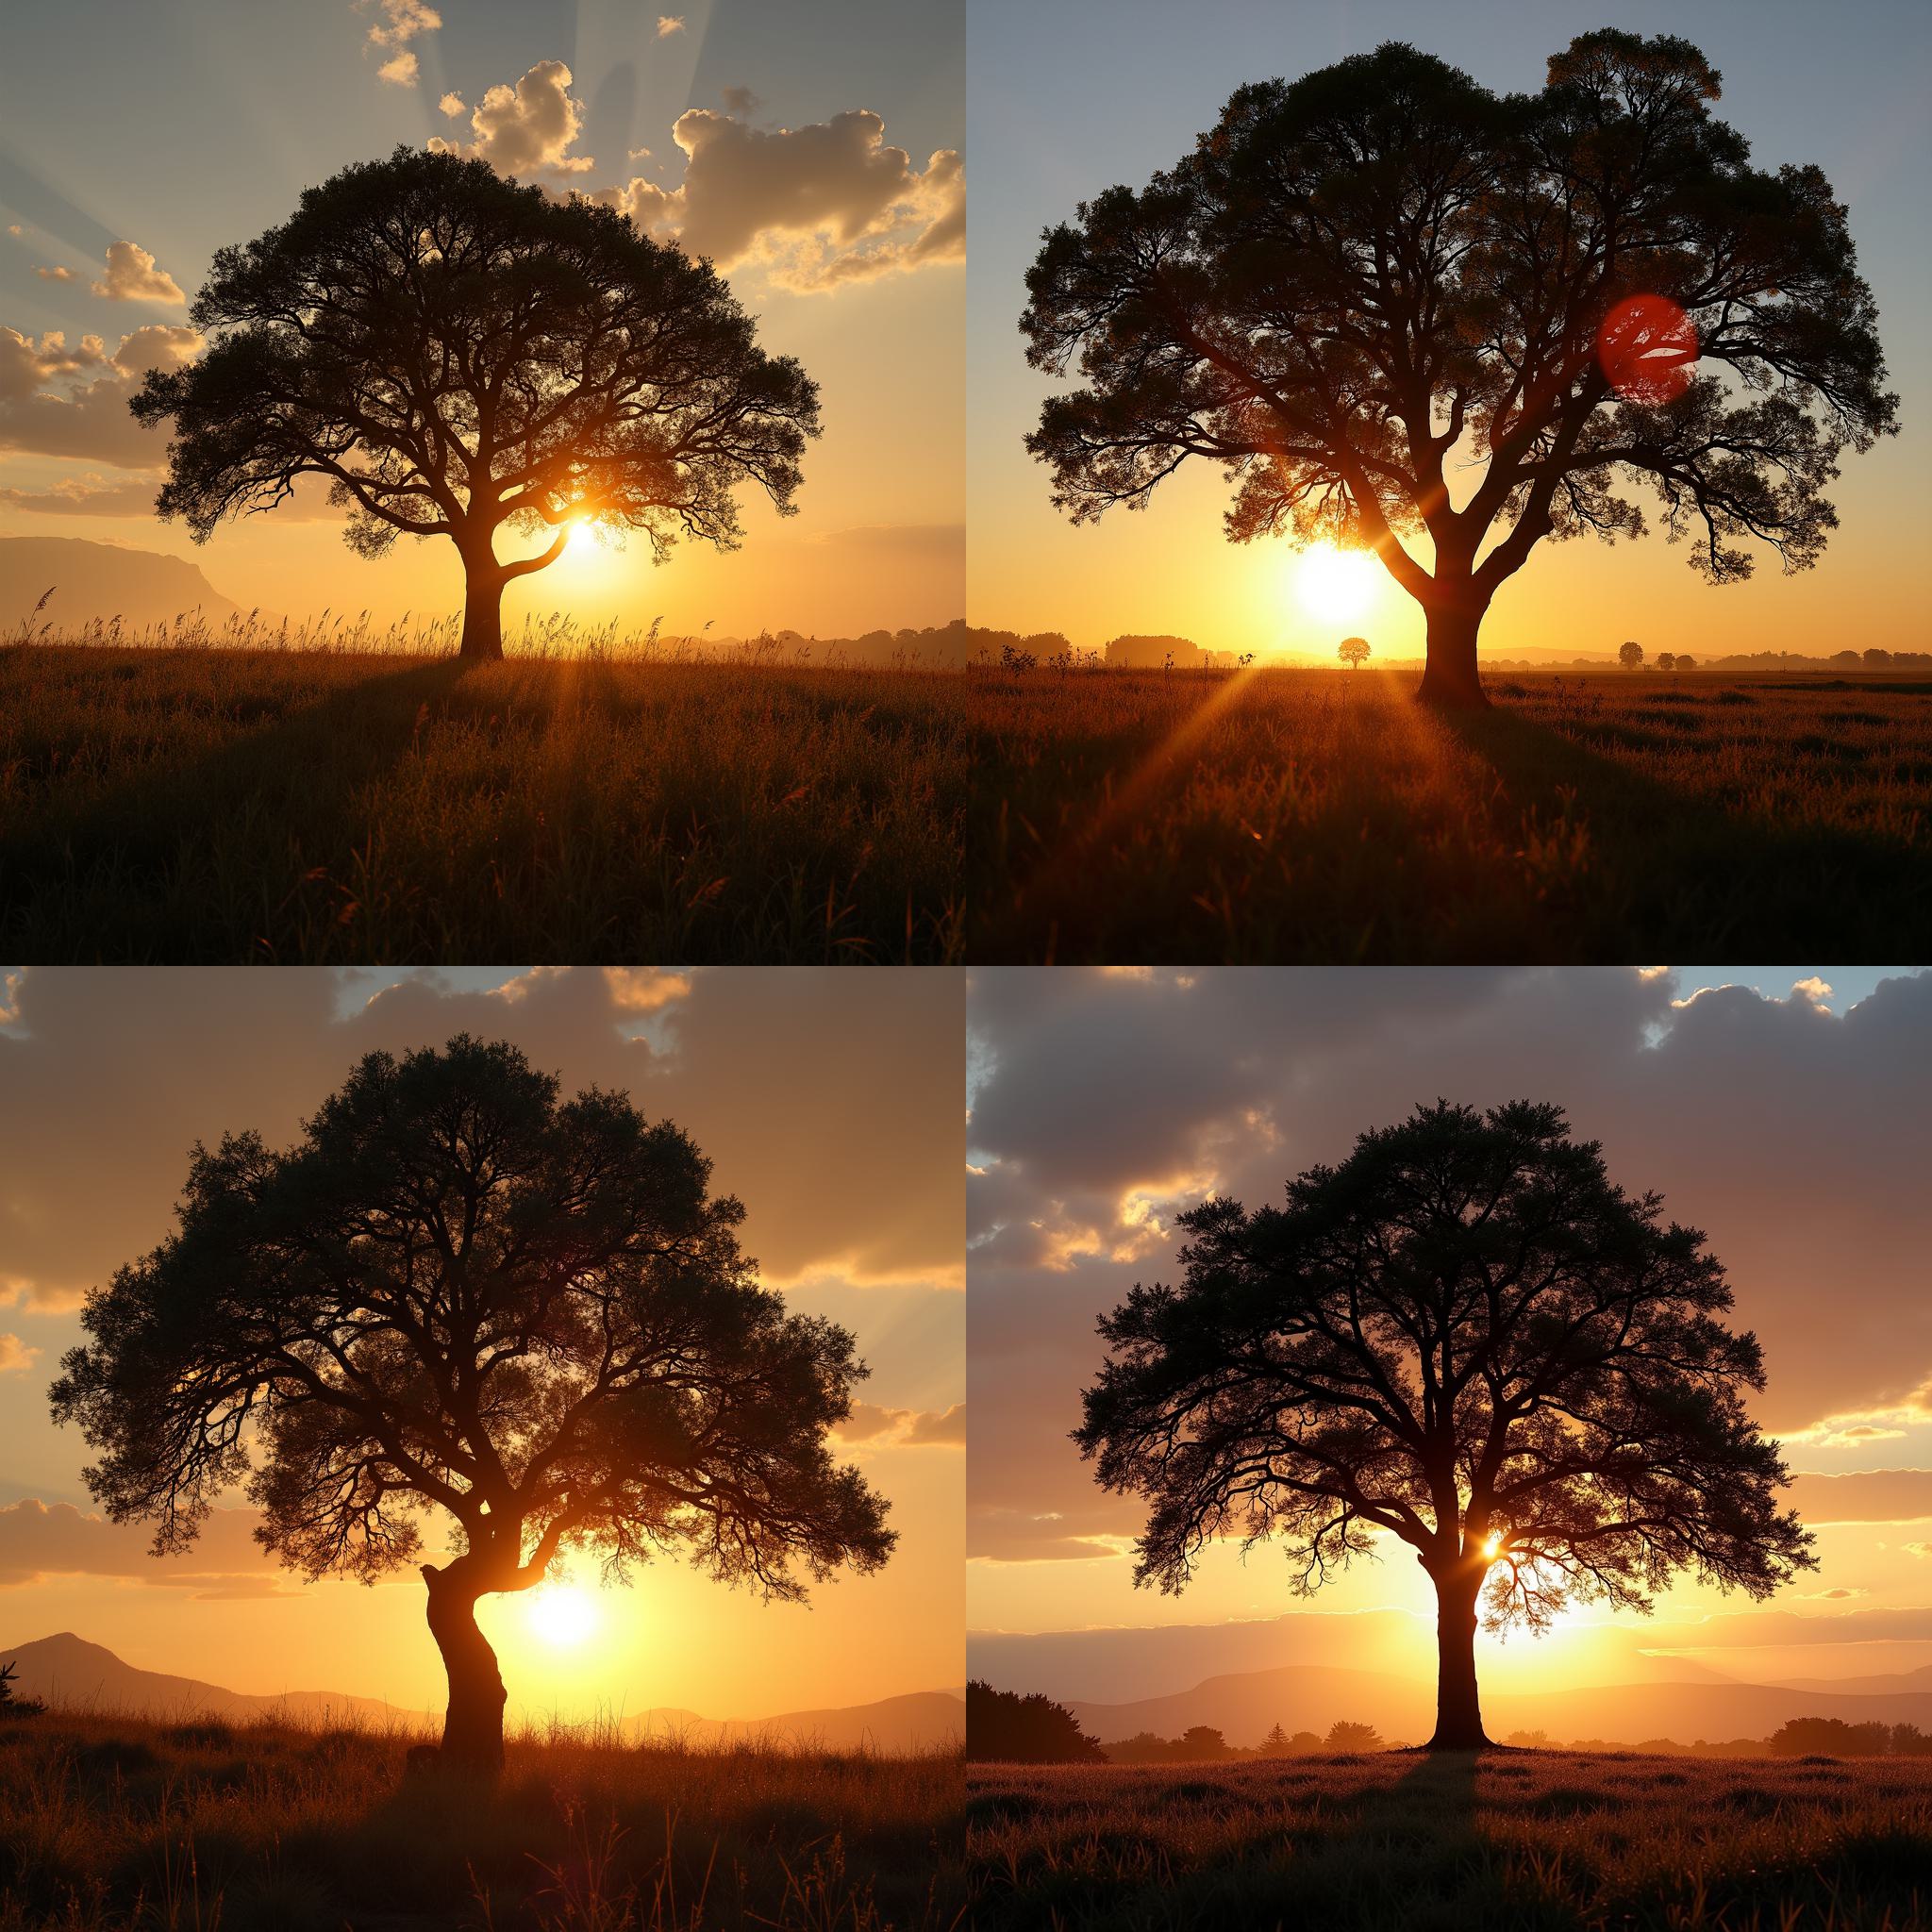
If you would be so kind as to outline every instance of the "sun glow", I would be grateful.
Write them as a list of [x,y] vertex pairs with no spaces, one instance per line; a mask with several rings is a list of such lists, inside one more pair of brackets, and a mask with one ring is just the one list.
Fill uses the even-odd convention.
[[575,1584],[548,1583],[539,1586],[525,1602],[525,1618],[532,1632],[544,1642],[556,1648],[573,1648],[592,1634],[600,1622],[600,1610],[592,1592]]
[[1376,565],[1367,554],[1319,545],[1300,555],[1296,567],[1295,592],[1305,610],[1323,623],[1348,624],[1361,615],[1373,601],[1376,589]]
[[1486,1560],[1494,1561],[1501,1552],[1503,1539],[1500,1532],[1491,1532],[1486,1540],[1482,1547],[1484,1557]]

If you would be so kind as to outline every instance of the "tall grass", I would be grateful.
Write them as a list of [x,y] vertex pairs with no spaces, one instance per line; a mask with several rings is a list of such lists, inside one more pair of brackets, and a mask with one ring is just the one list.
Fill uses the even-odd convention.
[[1413,675],[1272,672],[986,676],[975,683],[973,802],[967,833],[972,958],[1019,961],[1642,961],[1657,958],[1904,958],[1932,936],[1932,686],[1896,679],[1521,675],[1493,683],[1494,710],[1457,721],[1413,705]]
[[482,666],[398,653],[38,643],[0,651],[0,947],[28,960],[316,961],[949,961],[963,949],[962,835],[969,766],[964,680],[921,672],[803,669],[777,663],[645,661],[562,648]]
[[1235,1926],[1456,1932],[1471,1927],[1562,1928],[1562,1932],[1907,1932],[1932,1924],[1932,1765],[1920,1758],[1716,1760],[1516,1752],[1441,1757],[1412,1754],[1157,1768],[969,1766],[967,1783],[974,1924],[984,1932],[1044,1925],[1143,1932]]
[[504,1778],[493,1790],[409,1776],[405,1760],[413,1734],[193,1722],[171,1725],[67,1713],[0,1726],[0,1929],[58,1925],[84,1932],[191,1927],[208,1932],[312,1932],[343,1926],[542,1928],[542,1932],[674,1932],[775,1926],[797,1932],[941,1932],[962,1922],[961,1766],[953,1755],[895,1759],[747,1747],[713,1753],[665,1746],[627,1749],[612,1732],[552,1730],[511,1738]]

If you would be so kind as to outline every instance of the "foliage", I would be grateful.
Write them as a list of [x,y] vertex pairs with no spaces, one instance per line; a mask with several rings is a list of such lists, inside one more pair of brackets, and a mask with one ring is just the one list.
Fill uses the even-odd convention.
[[1641,665],[1644,655],[1642,646],[1635,641],[1627,641],[1619,648],[1619,661],[1625,671],[1634,671]]
[[1035,1763],[1099,1763],[1105,1756],[1096,1740],[1080,1730],[1077,1719],[1068,1708],[1040,1693],[1022,1694],[996,1690],[982,1680],[970,1680],[967,1687],[967,1758]]
[[14,1689],[17,1674],[15,1663],[8,1661],[0,1661],[0,1720],[34,1717],[43,1714],[46,1707],[44,1701],[21,1694]]
[[1373,1724],[1358,1722],[1338,1721],[1331,1727],[1324,1740],[1324,1749],[1339,1754],[1380,1752],[1386,1748],[1383,1739]]
[[1932,1757],[1932,1739],[1911,1722],[1890,1725],[1882,1722],[1848,1723],[1842,1719],[1811,1717],[1790,1720],[1768,1740],[1766,1749],[1775,1757],[1801,1757],[1812,1754],[1850,1757],[1898,1756],[1905,1757]]
[[[1221,464],[1239,487],[1225,526],[1237,542],[1273,534],[1371,549],[1431,616],[1455,619],[1474,693],[1474,630],[1491,596],[1544,537],[1639,535],[1646,525],[1628,486],[1654,491],[1672,539],[1695,535],[1692,564],[1713,583],[1748,576],[1755,540],[1793,571],[1814,563],[1837,517],[1823,492],[1844,451],[1897,429],[1870,290],[1858,275],[1845,210],[1816,166],[1752,169],[1745,141],[1711,113],[1721,76],[1686,40],[1606,29],[1582,35],[1551,59],[1541,93],[1499,97],[1440,59],[1395,42],[1299,77],[1241,86],[1192,152],[1141,190],[1108,188],[1043,237],[1021,325],[1035,368],[1080,375],[1081,387],[1047,399],[1026,447],[1053,472],[1055,504],[1076,523],[1146,502],[1161,481],[1193,458]],[[1448,489],[1445,463],[1466,441],[1481,464],[1472,491]],[[1618,335],[1633,297],[1678,322]],[[1685,316],[1695,334],[1693,375],[1676,348]],[[1426,536],[1435,560],[1426,571],[1404,543]]]
[[1338,657],[1353,670],[1357,668],[1371,656],[1371,647],[1366,640],[1359,637],[1352,637],[1342,641],[1338,647]]
[[1664,1220],[1659,1195],[1628,1196],[1607,1177],[1599,1143],[1574,1141],[1560,1108],[1520,1101],[1486,1112],[1438,1101],[1393,1126],[1363,1133],[1339,1167],[1315,1166],[1290,1182],[1281,1209],[1213,1199],[1181,1215],[1180,1285],[1140,1286],[1099,1325],[1108,1352],[1074,1438],[1104,1488],[1147,1500],[1135,1579],[1178,1592],[1210,1540],[1282,1541],[1297,1592],[1311,1592],[1384,1533],[1410,1545],[1441,1591],[1465,1572],[1486,1573],[1490,1622],[1541,1629],[1572,1601],[1644,1609],[1675,1571],[1760,1598],[1814,1559],[1796,1516],[1776,1507],[1787,1474],[1775,1443],[1760,1436],[1742,1401],[1765,1380],[1757,1339],[1724,1327],[1732,1291],[1698,1229]]

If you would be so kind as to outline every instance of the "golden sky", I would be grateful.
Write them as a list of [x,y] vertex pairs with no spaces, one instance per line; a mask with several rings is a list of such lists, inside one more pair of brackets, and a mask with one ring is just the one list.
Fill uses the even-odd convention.
[[1220,1670],[1302,1661],[1341,1612],[1402,1612],[1364,1625],[1363,1669],[1432,1668],[1433,1596],[1409,1550],[1397,1543],[1299,1604],[1279,1549],[1216,1546],[1180,1597],[1133,1588],[1131,1549],[1142,1506],[1101,1491],[1068,1437],[1102,1356],[1093,1323],[1137,1282],[1174,1279],[1174,1215],[1214,1191],[1254,1207],[1277,1200],[1289,1175],[1344,1157],[1355,1137],[1440,1095],[1483,1107],[1525,1096],[1565,1106],[1578,1138],[1601,1140],[1611,1178],[1632,1191],[1657,1189],[1671,1216],[1706,1230],[1738,1297],[1732,1322],[1760,1335],[1770,1378],[1752,1413],[1785,1442],[1799,1514],[1819,1532],[1822,1565],[1760,1606],[1685,1583],[1661,1597],[1654,1623],[1579,1607],[1548,1641],[1483,1641],[1498,1685],[1542,1689],[1627,1669],[1635,1645],[1680,1648],[1724,1674],[1859,1674],[1932,1663],[1932,1314],[1924,1258],[1932,1243],[1923,1070],[1932,1062],[1932,973],[1793,967],[1708,974],[1689,969],[977,970],[972,974],[968,1241],[973,1440],[968,1471],[968,1627],[984,1635],[1193,1626],[1202,1631],[1171,1690]]
[[443,1679],[413,1570],[376,1585],[303,1582],[280,1571],[248,1539],[251,1518],[239,1492],[187,1557],[149,1558],[143,1533],[102,1523],[83,1489],[84,1441],[49,1422],[44,1392],[62,1351],[80,1340],[79,1296],[166,1234],[192,1144],[252,1126],[281,1145],[365,1051],[441,1043],[458,1030],[513,1041],[572,1092],[593,1082],[626,1089],[648,1116],[675,1119],[714,1161],[713,1188],[745,1203],[744,1247],[793,1305],[845,1324],[873,1371],[841,1449],[890,1500],[901,1544],[878,1574],[812,1587],[810,1607],[767,1606],[666,1559],[642,1570],[629,1589],[589,1593],[586,1630],[532,1597],[486,1604],[516,1715],[681,1708],[714,1718],[754,1718],[955,1687],[960,1679],[964,1402],[958,975],[939,973],[534,971],[398,974],[32,968],[10,976],[0,1026],[0,1641],[19,1643],[69,1628],[135,1664],[248,1691],[334,1690],[440,1710]]

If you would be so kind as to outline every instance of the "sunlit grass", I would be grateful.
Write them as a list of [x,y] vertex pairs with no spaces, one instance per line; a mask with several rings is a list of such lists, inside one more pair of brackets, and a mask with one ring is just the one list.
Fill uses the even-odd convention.
[[969,764],[965,680],[922,671],[804,668],[770,658],[709,663],[672,651],[625,653],[512,643],[508,662],[468,667],[426,647],[434,631],[391,633],[373,650],[37,643],[0,650],[0,948],[25,959],[408,962],[518,958],[550,962],[956,960],[963,944],[962,836]]
[[1492,680],[1493,711],[1458,722],[1412,704],[1413,672],[1256,671],[1242,673],[1077,673],[982,678],[973,714],[974,792],[967,835],[971,958],[1021,961],[1643,961],[1656,958],[1901,958],[1932,936],[1932,687],[1888,677],[1530,675]]
[[1138,1768],[968,1767],[968,1849],[975,1894],[971,1922],[983,1932],[1044,1925],[1135,1932],[1242,1925],[1455,1932],[1470,1926],[1749,1932],[1906,1932],[1932,1922],[1932,1764],[1921,1759],[1722,1759],[1516,1752],[1454,1758],[1404,1755]]
[[950,1755],[898,1758],[749,1748],[712,1753],[662,1746],[630,1750],[595,1727],[511,1737],[504,1779],[492,1791],[406,1776],[411,1735],[63,1715],[0,1724],[0,1932],[56,1925],[80,1932],[130,1932],[155,1926],[225,1932],[319,1932],[348,1925],[656,1932],[758,1926],[864,1932],[955,1926],[961,1888],[960,1763]]

